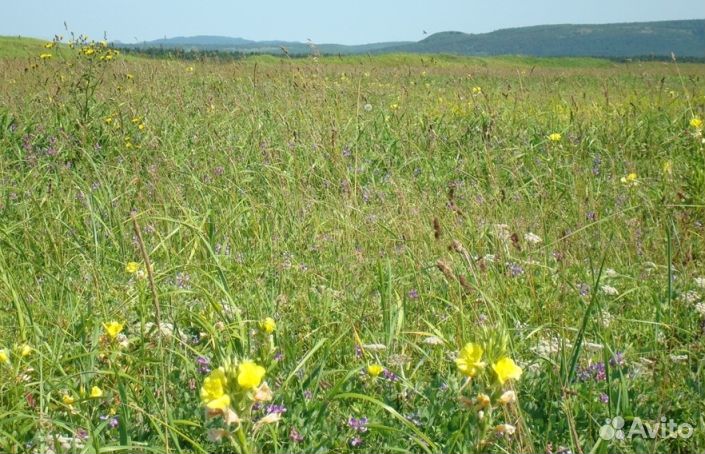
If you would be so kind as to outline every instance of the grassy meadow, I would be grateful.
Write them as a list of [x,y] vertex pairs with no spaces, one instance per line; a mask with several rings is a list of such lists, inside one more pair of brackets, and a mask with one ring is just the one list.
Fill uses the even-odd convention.
[[[0,55],[0,452],[67,452],[395,452],[682,453],[705,451],[705,142],[705,64],[614,62],[596,59],[476,58],[413,55],[289,58],[257,56],[233,62],[157,60],[122,55],[99,43],[49,44],[2,37]],[[628,432],[635,419],[656,432],[652,435]],[[692,427],[688,431],[664,427],[669,420]]]

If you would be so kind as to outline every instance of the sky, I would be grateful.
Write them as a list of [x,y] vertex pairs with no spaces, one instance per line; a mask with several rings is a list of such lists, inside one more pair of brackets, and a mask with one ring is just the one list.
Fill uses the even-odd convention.
[[580,24],[705,18],[705,2],[701,0],[476,0],[300,0],[296,1],[264,0],[237,1],[233,0],[118,0],[102,2],[71,0],[3,0],[0,10],[0,35],[19,35],[50,39],[55,34],[67,36],[64,21],[75,34],[85,34],[94,39],[118,40],[130,43],[177,36],[216,35],[262,40],[312,41],[318,43],[360,44],[387,41],[417,41],[432,33],[451,30],[472,33],[482,33],[504,28],[548,24],[571,23]]

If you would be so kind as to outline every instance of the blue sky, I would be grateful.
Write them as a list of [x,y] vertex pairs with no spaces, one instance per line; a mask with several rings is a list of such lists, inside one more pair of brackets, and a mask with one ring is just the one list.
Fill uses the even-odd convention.
[[492,0],[350,0],[343,2],[324,0],[277,1],[273,0],[236,1],[232,0],[127,0],[107,2],[68,0],[7,0],[2,7],[0,14],[0,35],[19,35],[50,38],[55,34],[64,34],[64,20],[70,30],[97,39],[107,33],[108,39],[132,42],[168,37],[210,34],[246,38],[255,40],[276,39],[351,44],[399,40],[422,40],[424,29],[429,33],[451,30],[479,33],[510,27],[563,23],[604,23],[701,18],[705,17],[705,2],[701,0]]

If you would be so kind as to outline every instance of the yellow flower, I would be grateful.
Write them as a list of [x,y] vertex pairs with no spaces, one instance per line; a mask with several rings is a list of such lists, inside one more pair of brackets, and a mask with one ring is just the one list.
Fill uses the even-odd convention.
[[10,362],[9,353],[7,349],[0,349],[0,364],[7,364]]
[[561,141],[562,137],[563,136],[559,133],[553,133],[548,136],[548,137],[551,142],[557,142]]
[[265,333],[268,334],[272,334],[275,330],[276,332],[276,323],[271,317],[267,317],[259,322],[259,329]]
[[103,391],[97,386],[93,386],[91,389],[90,393],[90,397],[93,398],[99,398],[103,396]]
[[480,345],[472,343],[467,343],[462,350],[460,350],[459,354],[455,361],[460,372],[469,377],[474,377],[486,365],[481,360],[483,353],[483,349]]
[[103,323],[103,326],[106,332],[111,339],[115,339],[120,333],[123,329],[124,325],[121,323],[114,321],[107,323]]
[[240,387],[246,389],[253,389],[259,386],[266,372],[263,366],[258,365],[252,361],[247,360],[242,362],[238,366],[237,382]]
[[133,274],[137,272],[140,268],[141,266],[139,263],[135,262],[128,262],[125,267],[125,271],[128,273]]
[[52,58],[52,54],[50,53],[43,53],[41,54],[40,55],[40,59],[45,60]]
[[225,385],[227,384],[227,380],[224,369],[222,367],[212,371],[205,379],[200,391],[200,394],[203,404],[222,396],[225,392]]
[[481,87],[477,86],[474,86],[472,89],[472,93],[473,95],[477,95],[482,93]]
[[693,117],[690,121],[690,126],[694,128],[698,129],[702,127],[703,123],[702,119],[701,119],[697,117]]
[[145,126],[144,123],[140,123],[138,126],[139,131],[140,130],[144,130]]
[[625,176],[620,179],[621,183],[622,183],[628,186],[634,186],[638,185],[638,176],[636,173],[632,172]]
[[379,376],[382,372],[384,370],[383,366],[382,366],[378,364],[372,364],[367,366],[367,372],[371,377],[375,378]]
[[495,363],[492,367],[496,374],[500,384],[504,384],[508,380],[512,379],[517,380],[521,377],[522,371],[521,367],[517,366],[512,359],[508,357],[504,357]]
[[33,351],[32,347],[27,344],[23,344],[19,347],[20,355],[23,357],[29,356],[32,352]]
[[206,403],[206,407],[210,410],[216,410],[224,412],[230,405],[230,396],[227,394],[223,394],[223,395]]
[[54,47],[55,45],[55,43],[53,42],[47,42],[49,43],[45,43],[44,47],[47,49],[50,49]]
[[672,162],[670,160],[664,162],[662,167],[663,173],[667,175],[671,175],[673,166]]
[[62,398],[62,402],[66,405],[68,406],[72,405],[75,401],[75,400],[72,396],[68,394],[64,394]]

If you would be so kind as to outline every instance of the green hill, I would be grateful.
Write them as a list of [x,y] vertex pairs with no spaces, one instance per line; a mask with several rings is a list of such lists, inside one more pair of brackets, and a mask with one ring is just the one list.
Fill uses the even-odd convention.
[[44,46],[48,41],[33,38],[0,36],[0,58],[9,58],[36,57],[47,51]]
[[468,34],[460,32],[445,32],[434,34],[419,42],[385,49],[391,52],[434,53],[450,53],[468,55],[501,55],[568,56],[629,57],[638,56],[669,56],[672,52],[681,57],[705,57],[705,20],[684,20],[676,21],[591,25],[551,25],[506,29],[483,34]]

